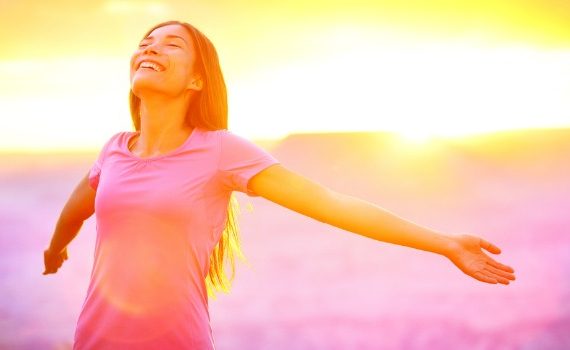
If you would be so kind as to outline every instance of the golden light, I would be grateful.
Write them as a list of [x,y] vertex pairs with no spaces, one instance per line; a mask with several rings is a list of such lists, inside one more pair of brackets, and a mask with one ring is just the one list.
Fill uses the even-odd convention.
[[506,129],[536,127],[544,124],[547,117],[551,125],[568,125],[570,114],[564,98],[570,90],[569,80],[561,80],[561,75],[570,77],[570,51],[536,51],[527,47],[491,47],[461,42],[408,42],[371,33],[355,35],[356,31],[344,31],[324,35],[319,52],[310,52],[294,61],[258,70],[257,74],[242,81],[233,93],[234,119],[240,120],[234,125],[244,133],[281,136],[286,132],[381,130],[396,131],[416,140],[434,137],[457,137]]
[[431,141],[433,136],[427,133],[421,131],[409,130],[405,130],[398,133],[400,134],[400,135],[403,140],[408,143],[415,145],[423,145],[430,141]]
[[0,73],[11,85],[0,85],[0,104],[3,116],[3,139],[0,145],[5,151],[20,152],[50,152],[54,151],[79,152],[100,147],[101,143],[118,128],[130,129],[127,94],[129,89],[128,62],[115,59],[76,57],[77,58],[10,61],[0,63]]
[[263,139],[283,137],[293,132],[366,131],[396,131],[416,140],[438,137],[456,137],[497,130],[542,127],[568,127],[570,123],[570,35],[566,25],[570,14],[552,3],[532,0],[523,2],[465,1],[416,1],[413,6],[394,0],[366,1],[349,4],[325,1],[305,2],[297,0],[269,6],[260,0],[247,6],[228,1],[197,6],[186,2],[140,1],[114,0],[91,6],[88,11],[80,7],[44,8],[58,18],[57,24],[43,16],[36,25],[49,27],[51,40],[39,40],[39,29],[13,20],[30,10],[22,4],[0,15],[16,35],[0,34],[6,45],[0,56],[0,150],[41,152],[95,150],[115,131],[131,129],[127,98],[129,57],[144,30],[161,21],[176,18],[192,22],[211,38],[219,53],[228,88],[230,128],[246,137]]

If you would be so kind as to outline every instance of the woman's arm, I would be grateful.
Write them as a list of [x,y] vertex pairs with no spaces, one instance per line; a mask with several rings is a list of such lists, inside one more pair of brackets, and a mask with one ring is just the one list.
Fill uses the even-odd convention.
[[67,257],[67,246],[77,235],[84,221],[90,217],[94,212],[94,207],[95,191],[89,185],[88,178],[89,172],[80,181],[69,198],[62,211],[57,222],[54,233],[49,246],[44,252],[44,258],[45,270],[43,274],[55,273]]
[[514,280],[513,269],[495,261],[481,251],[481,247],[495,254],[500,253],[500,249],[481,238],[469,235],[449,236],[413,223],[369,202],[333,191],[290,170],[277,163],[260,172],[249,181],[248,187],[257,194],[278,204],[327,224],[380,241],[396,244],[440,254],[448,258],[465,273],[483,282],[508,284],[509,279]]

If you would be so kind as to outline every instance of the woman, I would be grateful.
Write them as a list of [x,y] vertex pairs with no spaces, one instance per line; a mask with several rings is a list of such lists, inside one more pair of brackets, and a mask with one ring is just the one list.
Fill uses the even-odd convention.
[[131,115],[137,132],[118,132],[107,141],[93,166],[74,191],[62,211],[49,247],[44,252],[45,274],[55,273],[67,258],[66,247],[78,232],[84,221],[96,212],[97,234],[94,264],[86,297],[77,324],[74,349],[214,349],[208,313],[209,285],[223,289],[228,285],[222,268],[224,256],[231,256],[228,247],[236,243],[235,228],[233,220],[232,190],[264,198],[317,220],[377,240],[442,254],[466,274],[482,282],[507,284],[515,278],[513,269],[494,260],[483,252],[482,248],[494,254],[500,254],[499,248],[483,239],[472,235],[445,235],[407,221],[365,201],[335,192],[287,169],[267,152],[227,130],[227,107],[225,86],[214,47],[204,35],[191,25],[175,21],[158,24],[146,34],[131,59]]

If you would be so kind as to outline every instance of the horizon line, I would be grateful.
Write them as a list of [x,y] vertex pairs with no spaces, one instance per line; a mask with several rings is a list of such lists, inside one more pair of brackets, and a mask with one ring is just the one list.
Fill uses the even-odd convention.
[[[290,137],[297,136],[347,135],[352,134],[381,134],[399,136],[406,135],[400,131],[388,130],[352,130],[348,131],[306,131],[292,132],[287,134],[282,137],[245,137],[254,143],[264,148],[270,148]],[[50,147],[45,148],[31,149],[21,149],[0,148],[0,156],[12,156],[55,155],[80,156],[99,152],[101,148],[85,147],[66,148]],[[544,127],[526,127],[488,131],[482,131],[470,133],[465,135],[449,136],[442,136],[436,135],[427,137],[427,139],[440,140],[448,140],[469,139],[500,134],[516,133],[533,132],[538,131],[542,132],[555,131],[566,131],[570,132],[570,125],[557,127],[556,126]]]

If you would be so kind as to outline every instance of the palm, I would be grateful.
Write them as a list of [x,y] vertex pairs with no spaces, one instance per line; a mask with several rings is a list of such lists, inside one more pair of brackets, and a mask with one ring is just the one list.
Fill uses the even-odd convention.
[[515,280],[514,271],[511,267],[502,264],[496,261],[483,252],[482,248],[494,254],[498,254],[501,252],[499,248],[479,237],[464,234],[455,238],[455,245],[448,257],[458,268],[466,274],[480,281],[493,284],[500,283],[508,285],[510,280]]

